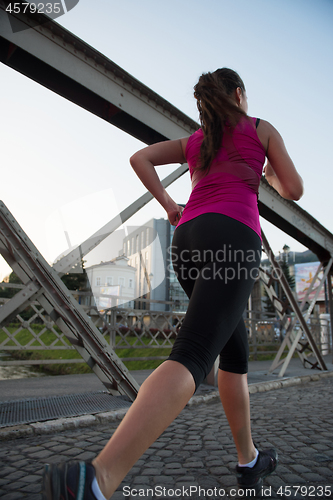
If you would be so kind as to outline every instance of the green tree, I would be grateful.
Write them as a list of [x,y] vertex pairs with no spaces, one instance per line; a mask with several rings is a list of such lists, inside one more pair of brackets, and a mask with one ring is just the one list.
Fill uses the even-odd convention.
[[[86,272],[84,268],[84,264],[82,261],[82,268],[83,272],[77,273],[68,273],[61,278],[62,280],[69,290],[74,291],[83,291],[87,290],[87,276]],[[9,299],[13,297],[21,289],[17,288],[1,287],[0,285],[0,297]],[[27,306],[24,310],[20,312],[20,316],[25,320],[28,320],[35,313],[31,307]],[[8,282],[12,284],[18,284],[22,285],[22,282],[18,276],[13,272],[9,275]]]
[[[7,298],[11,298],[20,290],[16,288],[2,287],[0,289],[0,297]],[[9,275],[8,282],[9,283],[14,284],[18,284],[22,285],[22,282],[17,275],[13,272]]]
[[[83,264],[82,265],[83,272],[77,273],[68,273],[61,277],[62,280],[69,290],[75,290],[73,291],[81,290],[81,291],[86,289],[87,279],[87,275],[85,270]],[[0,297],[11,298],[20,290],[16,288],[3,287],[2,289],[0,286]],[[18,284],[22,285],[22,282],[18,276],[13,271],[9,276],[8,283],[14,284]]]
[[[68,273],[62,276],[62,280],[69,290],[74,291],[91,291],[90,286],[88,282],[87,274],[84,267],[84,262],[82,259],[81,266],[82,272],[78,273]],[[78,295],[77,299],[80,304],[81,302],[81,297]]]
[[[14,288],[0,287],[0,297],[10,299],[16,295],[20,290],[20,288]],[[29,305],[25,309],[20,312],[20,315],[23,320],[27,320],[35,313]],[[16,272],[12,272],[9,276],[8,281],[8,283],[19,285],[23,285],[22,281],[20,279],[15,273]]]
[[68,273],[62,276],[62,280],[69,290],[76,291],[80,290],[81,291],[85,290],[86,288],[87,280],[87,276],[85,271],[81,272],[83,273]]

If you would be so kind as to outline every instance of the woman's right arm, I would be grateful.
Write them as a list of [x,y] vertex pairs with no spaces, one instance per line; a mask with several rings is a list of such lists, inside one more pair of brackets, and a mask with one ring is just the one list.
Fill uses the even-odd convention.
[[144,148],[135,153],[130,159],[131,166],[134,170],[143,184],[163,207],[166,210],[170,224],[175,225],[179,222],[183,208],[172,199],[163,186],[157,174],[155,166],[173,163],[186,163],[185,151],[188,138],[184,138],[177,140],[164,141]]
[[276,129],[269,123],[261,119],[258,129],[258,134],[259,138],[265,136],[266,150],[266,154],[268,161],[264,169],[265,177],[269,184],[284,198],[297,201],[303,196],[303,181],[301,177],[298,173],[286,149],[283,139]]

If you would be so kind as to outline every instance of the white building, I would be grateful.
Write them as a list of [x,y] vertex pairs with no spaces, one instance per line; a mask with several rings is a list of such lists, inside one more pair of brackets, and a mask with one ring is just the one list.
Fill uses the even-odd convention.
[[122,255],[110,261],[91,266],[86,269],[87,276],[89,281],[92,292],[94,296],[95,303],[99,310],[104,310],[116,306],[133,307],[133,300],[135,297],[135,277],[136,269],[129,265],[129,260],[126,256]]

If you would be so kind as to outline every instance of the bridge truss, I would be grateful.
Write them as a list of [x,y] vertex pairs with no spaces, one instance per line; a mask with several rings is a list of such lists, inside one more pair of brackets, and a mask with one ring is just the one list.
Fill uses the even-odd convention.
[[[170,139],[174,139],[193,133],[198,127],[197,123],[103,55],[62,27],[42,14],[6,14],[5,9],[9,2],[0,0],[0,61],[10,67],[147,144]],[[0,247],[1,253],[27,287],[2,308],[1,325],[6,324],[12,316],[25,302],[33,297],[48,307],[48,313],[55,315],[57,323],[63,326],[65,334],[87,362],[95,366],[96,373],[110,390],[128,394],[133,400],[137,386],[110,347],[98,339],[98,330],[91,325],[88,319],[58,277],[81,266],[82,258],[152,199],[151,193],[146,193],[74,250],[70,251],[50,269],[45,267],[46,263],[25,234],[19,246],[24,250],[27,240],[31,255],[21,258],[8,238],[8,230],[0,227],[1,243]],[[328,280],[329,302],[332,329],[333,317],[331,282],[333,247],[333,235],[308,213],[293,202],[283,199],[262,177],[259,196],[259,210],[261,216],[314,252],[318,257],[324,270],[324,276],[319,288]],[[287,283],[283,278],[283,273],[278,273],[278,278],[288,298],[288,306],[293,310],[299,325],[288,328],[283,347],[288,347],[289,352],[279,375],[284,373],[291,356],[296,351],[304,365],[308,363],[305,348],[317,359],[310,367],[325,370],[326,366],[307,328],[306,319],[313,308],[313,303],[305,310],[305,303],[299,308]],[[30,267],[29,273],[25,267],[36,251],[43,261],[44,271],[50,278],[51,289],[46,290],[42,277],[39,281],[34,274],[36,267]],[[274,295],[271,276],[261,270],[261,277],[280,317],[285,317],[285,305],[281,305]],[[0,208],[3,227],[11,220],[11,236],[16,242],[22,231],[3,203]],[[78,314],[81,320],[67,319],[51,299],[52,295],[67,296],[69,303],[64,302],[60,309],[69,307],[74,315]],[[165,187],[174,182],[188,170],[187,165],[181,165],[162,181]],[[274,271],[279,267],[264,236],[264,247]],[[281,363],[279,352],[271,367],[273,372]],[[77,338],[84,322],[86,324],[84,337]],[[94,348],[90,345],[93,338],[97,341]],[[104,357],[103,364],[97,362],[100,356]],[[17,28],[13,34],[13,22]],[[22,261],[24,270],[20,268]]]

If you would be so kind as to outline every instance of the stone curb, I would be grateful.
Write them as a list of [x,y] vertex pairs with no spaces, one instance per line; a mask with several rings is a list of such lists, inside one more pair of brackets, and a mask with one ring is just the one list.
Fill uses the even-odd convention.
[[[125,408],[108,412],[93,414],[95,415],[84,415],[77,417],[61,418],[44,422],[37,422],[28,424],[24,424],[0,429],[0,441],[24,437],[28,437],[71,429],[80,428],[122,420],[129,408]],[[249,384],[249,393],[251,394],[289,387],[313,381],[318,381],[322,378],[333,377],[333,371],[303,376],[298,376],[282,379],[275,381],[261,382]],[[212,402],[220,397],[217,390],[206,395],[198,396],[193,396],[186,406],[192,406]]]
[[61,431],[71,429],[87,427],[99,424],[105,424],[112,421],[121,420],[125,415],[128,409],[128,408],[91,415],[83,415],[78,417],[60,418],[43,422],[37,422],[28,424],[24,424],[0,429],[0,441],[1,441],[23,437],[27,437]]
[[[262,382],[254,383],[249,384],[249,393],[252,394],[259,392],[265,392],[269,391],[297,385],[313,381],[317,381],[323,378],[329,377],[333,377],[333,371],[331,372],[326,372],[318,374],[302,376],[298,376],[282,379],[275,381]],[[219,391],[214,391],[207,395],[201,396],[195,396],[188,402],[188,406],[196,405],[205,402],[210,402],[219,399]]]

